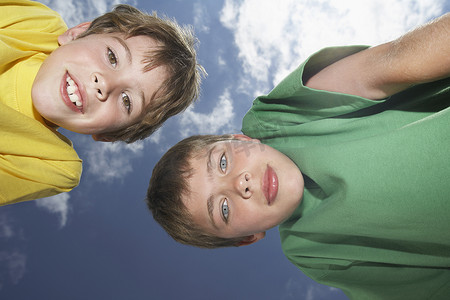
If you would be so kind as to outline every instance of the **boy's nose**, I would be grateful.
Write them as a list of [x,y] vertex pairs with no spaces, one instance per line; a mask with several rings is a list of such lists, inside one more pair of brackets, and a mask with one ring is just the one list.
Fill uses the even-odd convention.
[[252,184],[251,175],[247,172],[240,174],[235,180],[235,188],[238,193],[241,197],[245,199],[249,199],[252,195],[253,191],[251,184]]
[[108,97],[109,91],[110,93],[109,88],[106,80],[105,77],[98,73],[93,73],[91,76],[91,80],[93,83],[94,88],[96,89],[95,94],[98,100],[102,101],[106,101]]

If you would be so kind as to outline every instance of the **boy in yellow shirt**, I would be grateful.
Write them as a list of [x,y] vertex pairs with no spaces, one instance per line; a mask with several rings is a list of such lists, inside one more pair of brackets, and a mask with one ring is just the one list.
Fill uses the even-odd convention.
[[195,39],[190,30],[179,26],[173,21],[146,14],[128,5],[119,5],[112,11],[90,22],[80,24],[69,29],[58,14],[41,3],[30,1],[9,1],[0,3],[0,127],[1,132],[0,153],[0,204],[7,204],[50,196],[62,192],[66,192],[78,185],[81,172],[81,161],[72,146],[71,142],[56,130],[60,127],[79,133],[91,135],[97,141],[123,141],[129,143],[145,138],[155,131],[167,118],[184,110],[198,96],[201,68],[196,62]]

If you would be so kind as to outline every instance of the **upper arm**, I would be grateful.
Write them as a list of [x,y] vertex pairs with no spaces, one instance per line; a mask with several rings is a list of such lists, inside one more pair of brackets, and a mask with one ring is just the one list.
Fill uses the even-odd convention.
[[356,95],[371,99],[382,99],[401,91],[413,85],[437,80],[450,76],[450,13],[410,32],[396,40],[367,49],[344,58],[323,69],[313,76],[306,82],[306,86],[317,89]]
[[82,163],[70,143],[61,136],[50,130],[38,121],[23,114],[0,102],[0,205],[10,204],[16,202],[35,199],[54,195],[58,193],[69,191],[79,184],[82,169]]
[[376,89],[378,78],[382,76],[381,72],[374,69],[377,65],[374,61],[376,60],[374,57],[375,52],[378,52],[376,48],[369,48],[346,57],[324,68],[310,78],[305,84],[307,86],[315,89],[341,93],[355,95],[370,99],[381,99],[385,96]]
[[80,179],[81,169],[81,162],[73,161],[63,161],[59,162],[50,160],[43,160],[38,158],[22,156],[6,155],[1,154],[0,157],[0,205],[12,204],[14,203],[52,196],[64,192],[68,192],[78,185]]

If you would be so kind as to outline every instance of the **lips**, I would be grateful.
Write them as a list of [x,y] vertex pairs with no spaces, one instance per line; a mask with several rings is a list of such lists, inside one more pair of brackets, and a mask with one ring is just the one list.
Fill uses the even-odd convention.
[[277,195],[278,189],[278,178],[276,172],[268,165],[264,174],[263,181],[263,187],[262,185],[263,192],[269,205],[273,204],[274,201]]
[[72,79],[68,72],[66,72],[62,79],[60,87],[60,91],[64,102],[72,111],[79,113],[83,113],[83,98],[81,95],[78,84]]

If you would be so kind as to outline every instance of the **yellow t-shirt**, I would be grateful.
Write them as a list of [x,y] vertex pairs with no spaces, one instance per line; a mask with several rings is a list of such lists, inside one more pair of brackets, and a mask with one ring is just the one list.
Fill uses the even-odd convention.
[[51,196],[62,192],[66,192],[78,185],[81,174],[81,161],[72,146],[71,142],[61,134],[46,126],[42,118],[33,107],[31,96],[31,90],[32,84],[41,64],[52,51],[58,47],[57,37],[66,31],[67,27],[59,15],[44,5],[33,1],[1,1],[0,6],[0,205]]

